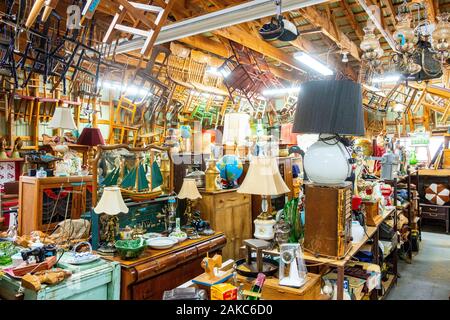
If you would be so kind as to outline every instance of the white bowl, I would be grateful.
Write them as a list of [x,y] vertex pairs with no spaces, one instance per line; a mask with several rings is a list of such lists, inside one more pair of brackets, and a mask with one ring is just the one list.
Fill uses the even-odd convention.
[[170,248],[176,244],[178,243],[178,241],[174,239],[172,239],[168,237],[159,237],[155,238],[147,239],[146,242],[147,246],[148,246],[154,249],[166,249]]

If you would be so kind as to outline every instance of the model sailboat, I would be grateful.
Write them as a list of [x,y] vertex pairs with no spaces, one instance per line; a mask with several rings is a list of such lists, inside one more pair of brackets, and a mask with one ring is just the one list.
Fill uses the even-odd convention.
[[[149,183],[144,165],[141,159],[136,159],[134,167],[129,169],[124,163],[123,169],[116,167],[106,176],[102,184],[106,186],[118,185],[121,189],[122,194],[124,197],[128,197],[135,201],[139,201],[151,199],[157,197],[163,193],[160,189],[156,190],[155,189],[162,185],[163,181],[162,175],[159,167],[157,163],[153,161],[151,168],[151,183]],[[120,182],[120,177],[123,177]]]

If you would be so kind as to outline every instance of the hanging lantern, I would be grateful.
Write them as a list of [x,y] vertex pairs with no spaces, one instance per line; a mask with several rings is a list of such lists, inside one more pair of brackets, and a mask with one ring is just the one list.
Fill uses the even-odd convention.
[[447,59],[450,55],[450,21],[449,23],[450,13],[444,13],[438,16],[437,15],[438,23],[432,35],[432,46],[433,48],[441,59]]
[[418,40],[415,34],[414,30],[411,26],[411,15],[408,13],[399,14],[397,18],[399,22],[396,26],[396,30],[394,33],[394,39],[397,44],[396,48],[399,52],[404,53],[412,53]]
[[363,40],[361,42],[360,47],[363,52],[362,58],[368,62],[370,66],[376,68],[381,65],[381,61],[379,59],[384,55],[384,51],[381,47],[379,42],[374,32],[375,28],[374,24],[369,24],[363,29],[365,33]]

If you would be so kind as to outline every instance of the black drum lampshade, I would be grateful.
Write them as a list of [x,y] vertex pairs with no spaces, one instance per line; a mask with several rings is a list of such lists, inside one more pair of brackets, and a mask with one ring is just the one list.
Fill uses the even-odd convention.
[[318,80],[306,82],[301,84],[301,89],[299,93],[292,132],[297,133],[335,134],[357,136],[365,135],[362,100],[362,94],[361,85],[350,80]]

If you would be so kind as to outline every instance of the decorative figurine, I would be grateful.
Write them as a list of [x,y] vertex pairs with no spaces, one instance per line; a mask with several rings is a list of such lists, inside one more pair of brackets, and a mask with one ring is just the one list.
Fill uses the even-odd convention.
[[21,149],[23,145],[23,142],[21,138],[19,137],[17,137],[14,142],[14,146],[12,151],[11,156],[12,159],[16,159],[21,158],[20,153]]
[[5,137],[1,137],[0,140],[0,160],[8,159],[7,153],[6,152],[6,141]]

